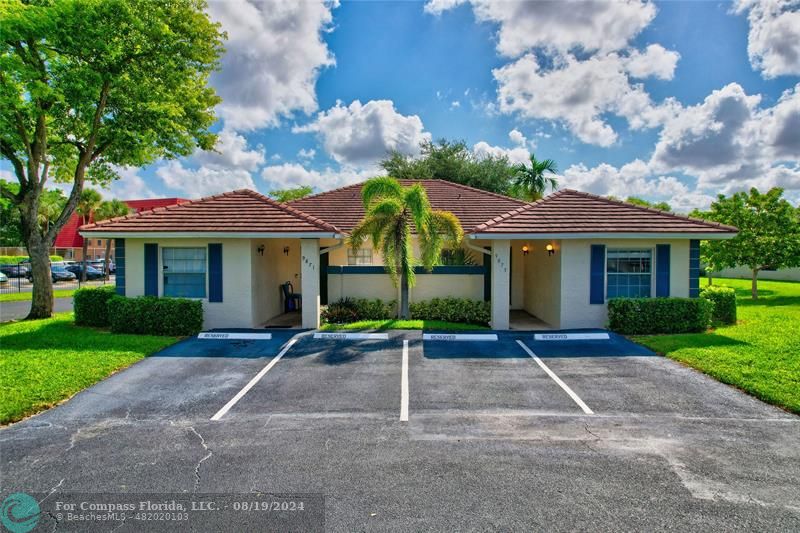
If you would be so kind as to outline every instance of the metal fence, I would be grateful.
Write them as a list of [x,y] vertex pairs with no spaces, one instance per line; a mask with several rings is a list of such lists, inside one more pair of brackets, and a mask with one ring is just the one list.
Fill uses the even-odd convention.
[[[28,266],[23,265],[0,265],[0,271],[5,275],[0,277],[0,294],[32,292],[33,285],[29,278],[30,271]],[[72,279],[53,279],[53,290],[72,290],[84,287],[92,287],[115,284],[115,275],[111,274],[107,279],[103,278],[81,282],[79,273]]]

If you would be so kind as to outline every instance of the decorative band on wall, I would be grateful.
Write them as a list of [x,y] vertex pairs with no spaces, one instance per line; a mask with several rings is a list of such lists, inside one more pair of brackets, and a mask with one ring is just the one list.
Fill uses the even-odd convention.
[[[438,266],[434,267],[432,272],[429,272],[422,267],[417,266],[414,270],[416,274],[458,275],[485,275],[485,270],[483,266]],[[383,266],[354,266],[327,266],[327,274],[386,274],[388,273]]]

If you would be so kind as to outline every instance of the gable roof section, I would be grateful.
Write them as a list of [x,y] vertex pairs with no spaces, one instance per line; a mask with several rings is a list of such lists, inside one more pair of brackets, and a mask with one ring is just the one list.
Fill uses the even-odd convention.
[[[524,201],[450,182],[436,179],[424,180],[399,180],[402,186],[409,186],[419,182],[426,190],[433,209],[450,211],[457,217],[466,232],[489,219],[525,205]],[[345,231],[349,232],[361,221],[365,213],[361,196],[362,182],[289,202],[289,205],[328,222]]]
[[250,190],[242,189],[171,206],[157,208],[109,220],[83,226],[80,232],[89,235],[100,233],[165,233],[176,234],[214,233],[249,234],[276,233],[280,234],[321,233],[341,233],[335,226]]
[[665,212],[655,209],[614,200],[591,194],[568,189],[564,189],[535,202],[530,203],[480,224],[471,232],[477,234],[535,234],[550,235],[573,234],[577,237],[581,234],[638,234],[642,233],[657,234],[697,234],[725,236],[735,234],[738,230],[733,227]]

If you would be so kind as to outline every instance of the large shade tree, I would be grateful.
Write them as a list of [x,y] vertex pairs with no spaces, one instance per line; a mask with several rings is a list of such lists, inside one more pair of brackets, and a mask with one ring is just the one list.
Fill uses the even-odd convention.
[[[9,161],[20,187],[16,191],[2,186],[0,193],[19,209],[23,240],[31,258],[34,285],[29,319],[51,316],[53,303],[48,254],[56,235],[74,211],[86,181],[103,186],[116,177],[115,166],[140,166],[158,159],[188,155],[198,147],[211,150],[217,137],[209,131],[215,119],[213,108],[220,100],[206,82],[221,56],[223,34],[205,13],[203,0],[32,0],[28,2],[5,0],[0,3],[0,155]],[[68,198],[56,219],[45,226],[38,221],[44,185],[53,179],[70,185]]]
[[[401,291],[400,318],[409,318],[409,289],[415,282],[414,266],[419,263],[428,271],[440,262],[442,250],[447,246],[454,247],[461,242],[463,231],[457,218],[450,212],[432,209],[425,190],[419,183],[405,188],[396,179],[389,177],[378,177],[367,181],[362,188],[362,198],[366,211],[365,217],[352,231],[349,242],[355,252],[370,238],[374,248],[381,251],[385,267],[395,284],[399,282]],[[421,258],[414,258],[412,234],[416,232]]]
[[753,299],[758,299],[758,273],[764,269],[776,269],[800,266],[800,212],[783,197],[783,189],[774,188],[765,193],[761,193],[753,187],[749,192],[738,192],[729,197],[721,195],[712,203],[709,211],[692,213],[706,219],[737,227],[739,231],[735,238],[725,240],[705,241],[702,246],[703,258],[710,269],[716,271],[741,265],[746,266],[750,269],[752,278],[751,293]]

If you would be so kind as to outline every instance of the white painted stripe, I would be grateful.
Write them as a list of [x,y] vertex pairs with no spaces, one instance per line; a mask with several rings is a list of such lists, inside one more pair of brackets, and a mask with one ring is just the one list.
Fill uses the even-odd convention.
[[217,421],[221,419],[241,398],[245,396],[250,389],[257,384],[260,380],[271,368],[275,366],[278,362],[297,341],[297,337],[290,339],[290,340],[278,354],[255,376],[227,403],[215,414],[211,418],[212,421]]
[[495,334],[458,334],[436,333],[425,333],[423,336],[423,340],[438,341],[497,341],[499,337]]
[[517,342],[528,354],[573,400],[586,414],[595,414],[572,389],[567,385],[548,367],[544,364],[542,360],[521,341],[517,339]]
[[609,340],[610,338],[609,333],[543,333],[541,334],[534,334],[534,340],[539,341],[557,341],[580,340]]
[[409,364],[408,357],[409,344],[407,339],[403,340],[402,362],[401,385],[401,398],[400,421],[403,422],[407,422],[409,418],[409,391],[408,368]]
[[314,333],[313,339],[347,340],[388,340],[388,333],[355,333],[333,332]]
[[272,340],[272,333],[250,333],[228,332],[202,332],[198,335],[198,339],[225,340]]

